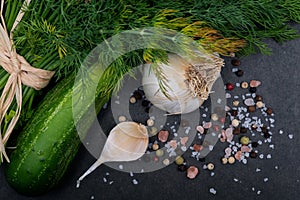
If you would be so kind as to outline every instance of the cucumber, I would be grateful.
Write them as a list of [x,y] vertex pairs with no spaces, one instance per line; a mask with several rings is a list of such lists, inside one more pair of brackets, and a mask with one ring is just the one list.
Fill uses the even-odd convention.
[[[72,95],[75,75],[71,75],[65,78],[52,89],[48,92],[46,96],[38,107],[37,111],[24,128],[17,139],[16,149],[10,154],[10,163],[6,164],[5,171],[6,177],[8,184],[19,193],[31,196],[40,195],[45,193],[57,185],[58,185],[76,154],[81,144],[81,141],[77,133],[73,118],[72,109]],[[106,76],[101,87],[101,78],[96,92],[95,109],[98,113],[101,108],[109,99],[116,83],[115,76]],[[86,133],[95,119],[87,113],[89,105],[81,109],[87,112],[82,112],[78,118],[85,117]],[[123,77],[119,70],[115,69],[116,76]],[[109,73],[115,72],[113,68]],[[125,74],[126,70],[121,73]],[[105,89],[102,88],[105,84]]]

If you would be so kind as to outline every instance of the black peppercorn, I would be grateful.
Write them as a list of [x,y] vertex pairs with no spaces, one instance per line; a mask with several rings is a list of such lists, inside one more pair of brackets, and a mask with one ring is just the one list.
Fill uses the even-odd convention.
[[238,127],[234,128],[233,133],[233,135],[236,135],[240,134],[240,129],[241,128]]
[[148,106],[150,102],[151,101],[145,100],[142,101],[142,106],[144,107],[148,107]]
[[234,66],[239,66],[241,64],[240,60],[234,59],[231,61],[231,64]]
[[264,126],[261,128],[262,132],[263,133],[268,133],[268,130],[266,126]]
[[248,112],[255,112],[256,108],[255,106],[248,106]]
[[142,99],[143,94],[139,91],[134,91],[133,96],[137,99]]
[[238,112],[237,110],[231,110],[231,112],[230,112],[232,116],[237,116]]
[[239,70],[234,73],[239,77],[243,76],[244,72],[243,70]]
[[250,157],[252,158],[256,158],[257,157],[257,153],[253,151],[250,152]]
[[267,108],[266,113],[269,115],[271,115],[273,112],[272,108]]
[[243,127],[241,127],[240,130],[241,133],[246,133],[247,132],[247,128]]
[[182,172],[186,171],[188,167],[186,166],[188,165],[182,164],[180,165],[178,165],[178,170]]
[[260,95],[256,95],[255,100],[256,102],[264,100],[263,99],[261,95]]
[[264,134],[265,139],[266,138],[270,138],[271,135],[267,132],[265,133]]
[[249,92],[251,93],[255,93],[257,91],[256,87],[249,87]]
[[258,147],[258,143],[256,142],[252,142],[251,144],[253,148],[254,148]]

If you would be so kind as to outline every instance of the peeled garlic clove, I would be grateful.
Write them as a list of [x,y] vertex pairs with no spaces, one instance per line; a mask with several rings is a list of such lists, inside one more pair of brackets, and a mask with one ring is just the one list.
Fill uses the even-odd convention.
[[144,125],[133,122],[123,122],[120,123],[112,129],[103,148],[102,152],[99,159],[95,163],[78,179],[77,184],[79,187],[80,182],[88,175],[104,162],[119,161],[131,161],[136,160],[143,156],[148,146],[148,135],[146,127]]

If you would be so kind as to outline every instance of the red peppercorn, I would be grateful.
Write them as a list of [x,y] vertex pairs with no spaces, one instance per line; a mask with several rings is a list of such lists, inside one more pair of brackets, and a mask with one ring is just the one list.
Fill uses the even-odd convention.
[[231,83],[227,83],[226,85],[226,89],[230,91],[234,89],[234,85]]

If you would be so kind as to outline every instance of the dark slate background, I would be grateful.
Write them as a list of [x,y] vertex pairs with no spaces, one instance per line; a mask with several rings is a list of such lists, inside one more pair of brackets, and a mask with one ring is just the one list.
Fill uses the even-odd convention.
[[[294,200],[299,199],[300,191],[300,161],[299,157],[300,149],[299,114],[300,104],[298,100],[300,93],[300,77],[299,73],[300,61],[300,38],[280,45],[272,40],[266,40],[273,51],[271,56],[262,55],[260,54],[242,58],[241,68],[246,72],[242,78],[238,78],[232,73],[229,61],[222,72],[223,82],[255,79],[263,81],[257,93],[262,94],[264,98],[264,102],[274,110],[276,122],[272,141],[275,145],[275,150],[265,149],[266,152],[270,151],[272,159],[250,159],[247,165],[239,163],[224,166],[220,164],[219,159],[222,154],[222,144],[218,143],[214,151],[208,155],[207,160],[216,163],[215,176],[211,177],[208,172],[200,169],[200,175],[194,180],[187,179],[184,173],[178,172],[175,163],[161,170],[144,174],[136,174],[131,178],[128,174],[111,169],[106,166],[102,166],[84,180],[78,190],[76,186],[76,179],[96,160],[82,147],[61,185],[44,196],[34,197],[26,197],[18,194],[7,185],[3,172],[3,166],[0,167],[0,199],[24,200],[37,199],[41,200],[56,199],[76,199],[80,200],[97,199],[129,199],[133,200],[140,199],[190,199],[275,199]],[[110,173],[108,180],[114,181],[112,185],[104,184],[102,179],[106,172]],[[208,192],[211,186],[217,190],[216,196]],[[134,177],[139,181],[138,185],[131,184]],[[283,135],[277,134],[280,129],[284,131]],[[288,134],[293,134],[295,138],[289,139]],[[262,172],[254,172],[257,167]],[[263,181],[265,177],[269,178],[268,182]],[[297,28],[300,32],[300,25],[296,25]],[[202,166],[202,162],[195,165]],[[234,178],[240,180],[235,183]],[[251,191],[253,186],[256,191]],[[257,195],[259,189],[261,194]]]

